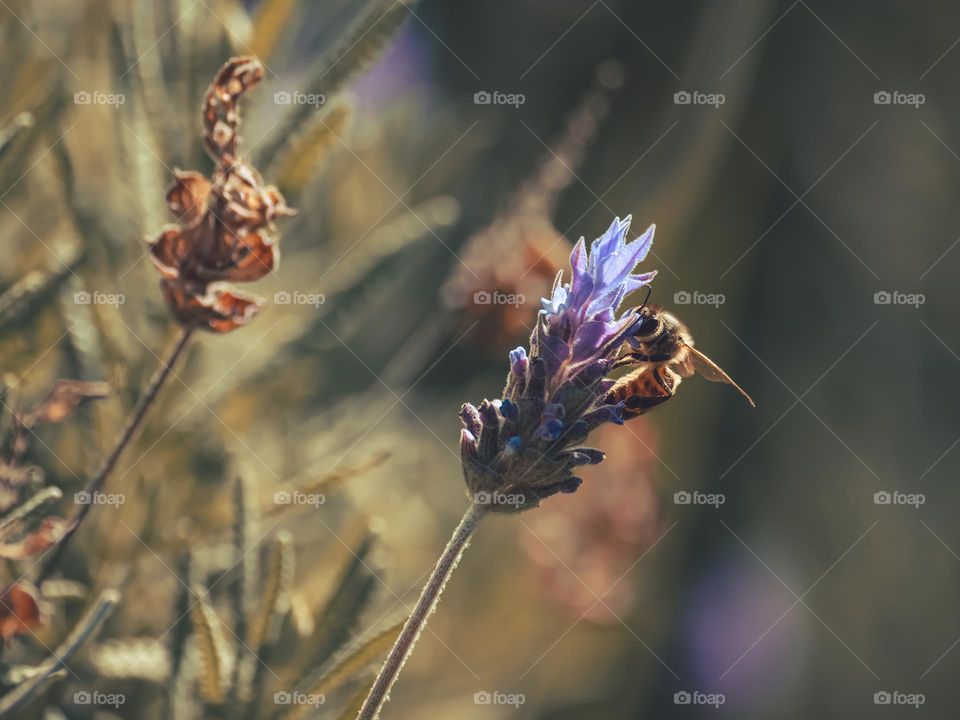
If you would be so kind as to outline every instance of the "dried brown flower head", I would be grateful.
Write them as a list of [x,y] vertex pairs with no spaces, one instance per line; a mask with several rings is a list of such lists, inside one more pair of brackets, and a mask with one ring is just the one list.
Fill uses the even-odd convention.
[[524,305],[548,294],[553,280],[569,254],[571,245],[553,226],[548,219],[526,214],[509,214],[496,220],[468,241],[462,265],[458,265],[443,287],[442,296],[446,305],[458,315],[464,327],[474,327],[468,338],[483,349],[512,343],[529,332],[529,309]]
[[[58,516],[50,515],[34,520],[38,510],[46,503],[61,498],[62,492],[54,486],[41,487],[44,472],[38,467],[27,463],[24,458],[29,448],[29,440],[36,427],[43,424],[58,424],[64,421],[85,401],[107,397],[113,391],[109,383],[62,379],[56,382],[44,399],[23,412],[12,410],[7,436],[0,450],[0,558],[15,561],[31,558],[49,549],[64,537],[68,521]],[[4,622],[0,616],[0,626]]]
[[14,470],[28,447],[28,435],[38,424],[56,424],[62,422],[80,405],[87,400],[104,398],[111,394],[112,388],[108,383],[96,381],[84,381],[68,379],[62,379],[57,381],[44,399],[24,413],[14,412],[9,442],[9,452],[0,454],[0,485],[6,479],[20,476]]
[[58,542],[64,536],[68,521],[63,518],[49,515],[41,520],[38,527],[16,542],[0,542],[0,558],[8,560],[23,560],[34,556],[48,549]]
[[226,282],[251,282],[262,278],[277,266],[280,255],[273,236],[275,218],[294,214],[276,188],[264,185],[258,172],[238,157],[239,98],[263,79],[264,70],[259,62],[251,58],[233,58],[222,67],[208,91],[203,105],[204,139],[206,150],[217,163],[210,180],[197,172],[174,170],[175,179],[166,196],[167,205],[178,216],[177,224],[164,230],[151,246],[150,257],[163,276],[162,285],[165,298],[175,317],[183,325],[224,333],[246,324],[258,310],[259,302],[255,297],[236,292]]
[[508,207],[485,228],[467,240],[462,263],[457,265],[443,287],[443,298],[447,306],[458,315],[462,325],[473,327],[468,339],[482,348],[497,347],[510,343],[530,332],[527,302],[535,303],[549,292],[558,270],[565,266],[572,244],[553,224],[552,218],[562,192],[572,183],[592,141],[609,110],[612,97],[622,85],[623,70],[615,61],[605,61],[598,66],[595,80],[571,114],[563,131],[547,150],[530,177],[526,178],[511,198]]

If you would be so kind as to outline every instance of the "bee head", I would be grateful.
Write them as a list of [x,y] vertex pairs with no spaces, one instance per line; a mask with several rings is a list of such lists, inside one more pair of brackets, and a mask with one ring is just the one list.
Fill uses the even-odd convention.
[[660,316],[658,307],[654,305],[647,305],[645,304],[637,308],[638,321],[633,332],[633,338],[637,341],[643,343],[649,343],[654,341],[663,331],[663,321]]

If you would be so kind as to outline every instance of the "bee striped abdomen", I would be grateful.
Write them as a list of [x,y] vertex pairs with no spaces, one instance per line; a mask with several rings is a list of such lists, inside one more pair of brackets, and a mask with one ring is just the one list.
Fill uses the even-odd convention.
[[609,392],[605,400],[606,404],[624,403],[623,416],[625,420],[639,416],[670,399],[673,395],[680,378],[664,366],[647,366],[622,378]]

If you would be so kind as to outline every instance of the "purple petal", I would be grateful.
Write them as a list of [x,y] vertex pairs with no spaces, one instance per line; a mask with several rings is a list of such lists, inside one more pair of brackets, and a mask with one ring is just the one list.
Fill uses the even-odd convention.
[[577,363],[594,358],[598,353],[599,349],[604,345],[609,338],[609,331],[606,323],[599,321],[590,321],[580,326],[574,340],[572,362]]
[[542,339],[542,343],[540,357],[543,360],[547,378],[555,378],[559,373],[560,366],[568,359],[570,353],[570,349],[568,345],[562,338],[551,335],[545,335]]
[[570,260],[573,280],[575,282],[579,276],[585,275],[587,271],[587,255],[586,251],[585,238],[581,237],[579,241],[575,244],[570,256]]
[[651,247],[655,230],[655,225],[651,225],[641,237],[617,250],[602,260],[599,276],[600,284],[606,288],[612,285],[620,284],[647,255]]
[[[615,253],[620,246],[629,228],[632,219],[629,215],[622,220],[617,216],[604,235],[594,241],[591,246],[589,267],[594,271],[600,267],[599,263],[603,262],[605,258]],[[597,272],[591,272],[596,278]]]

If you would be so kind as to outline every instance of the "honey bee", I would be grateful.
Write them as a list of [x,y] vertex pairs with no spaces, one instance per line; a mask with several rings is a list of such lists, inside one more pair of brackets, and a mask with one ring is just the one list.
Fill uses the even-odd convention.
[[616,362],[615,367],[628,366],[635,368],[616,382],[605,398],[605,404],[624,402],[624,420],[634,418],[669,400],[674,394],[682,379],[698,374],[710,381],[731,385],[755,408],[754,400],[716,364],[693,346],[694,341],[688,329],[676,316],[658,307],[645,304],[635,309],[640,321],[632,339],[637,350],[628,352]]

